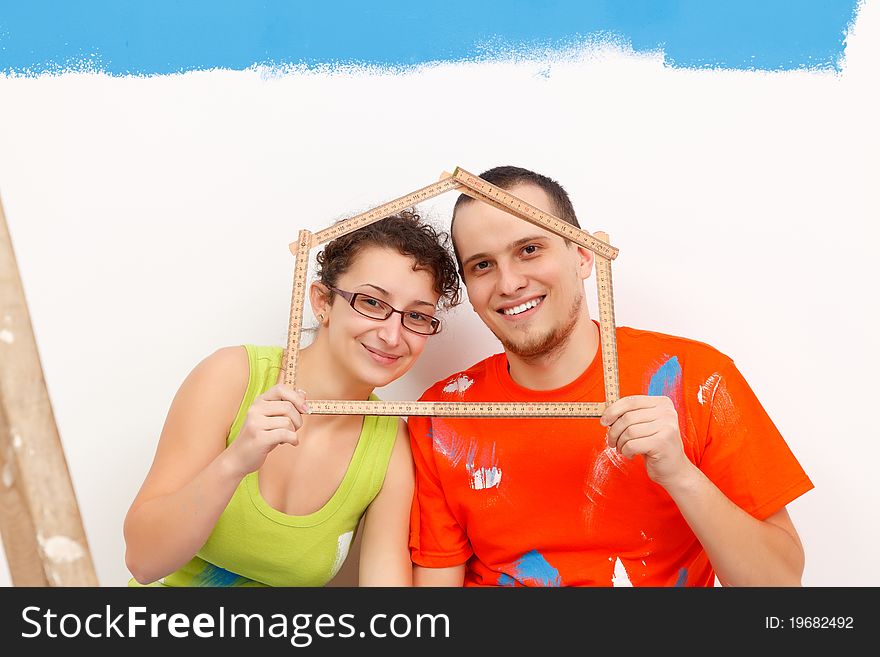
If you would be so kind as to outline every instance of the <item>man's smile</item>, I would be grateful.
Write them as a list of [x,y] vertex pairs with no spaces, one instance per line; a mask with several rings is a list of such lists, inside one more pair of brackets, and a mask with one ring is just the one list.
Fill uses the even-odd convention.
[[527,313],[537,307],[543,302],[545,296],[539,296],[525,301],[514,304],[509,304],[498,309],[497,312],[509,317],[518,317]]

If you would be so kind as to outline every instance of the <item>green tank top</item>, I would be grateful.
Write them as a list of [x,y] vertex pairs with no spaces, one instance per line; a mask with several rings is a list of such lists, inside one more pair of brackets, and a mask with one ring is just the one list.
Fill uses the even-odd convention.
[[[256,470],[243,478],[206,542],[189,563],[152,585],[161,586],[323,586],[335,576],[345,560],[362,516],[381,488],[397,433],[398,421],[396,417],[366,416],[358,442],[348,468],[337,490],[323,507],[308,515],[298,516],[285,514],[271,507],[260,494]],[[281,368],[282,347],[245,345],[250,367],[248,386],[227,438],[227,447],[235,440],[244,422],[247,410],[256,397],[275,385]],[[139,586],[133,577],[128,585]]]

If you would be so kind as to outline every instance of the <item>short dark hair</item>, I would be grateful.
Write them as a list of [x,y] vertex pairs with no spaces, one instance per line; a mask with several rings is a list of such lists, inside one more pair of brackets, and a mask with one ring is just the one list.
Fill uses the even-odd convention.
[[[524,168],[508,165],[504,165],[489,169],[478,175],[481,178],[500,189],[509,190],[519,185],[528,184],[537,186],[547,194],[551,201],[554,214],[560,219],[578,228],[581,228],[567,191],[558,182],[546,176]],[[454,206],[450,228],[451,236],[457,211],[463,206],[476,200],[462,193],[457,199]],[[459,274],[463,277],[463,269],[459,254],[453,236],[452,245]]]
[[455,263],[449,250],[449,235],[444,232],[439,232],[423,221],[413,208],[382,219],[332,240],[317,255],[317,278],[325,285],[336,286],[339,276],[348,270],[360,252],[366,247],[377,246],[395,249],[403,255],[412,257],[415,262],[415,269],[424,270],[430,273],[434,281],[434,289],[440,297],[440,307],[450,308],[460,303],[461,291]]

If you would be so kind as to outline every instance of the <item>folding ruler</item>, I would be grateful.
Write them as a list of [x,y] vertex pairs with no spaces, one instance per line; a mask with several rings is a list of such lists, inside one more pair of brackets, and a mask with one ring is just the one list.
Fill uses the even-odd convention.
[[444,173],[439,181],[315,233],[305,230],[299,232],[298,241],[290,244],[290,250],[295,256],[293,285],[287,347],[284,358],[284,383],[295,387],[303,310],[306,294],[306,279],[311,248],[351,232],[448,191],[457,190],[477,200],[490,204],[593,251],[595,255],[600,334],[605,392],[605,402],[549,402],[537,403],[509,402],[432,402],[402,401],[308,400],[311,414],[338,415],[488,417],[600,417],[607,405],[619,399],[619,380],[611,269],[611,260],[617,257],[619,250],[610,244],[606,233],[598,232],[592,235],[536,207],[475,175],[457,167],[452,174]]

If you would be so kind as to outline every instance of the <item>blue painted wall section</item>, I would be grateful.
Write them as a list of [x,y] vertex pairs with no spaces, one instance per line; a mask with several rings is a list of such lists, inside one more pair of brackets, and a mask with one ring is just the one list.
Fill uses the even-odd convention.
[[157,75],[216,68],[242,70],[255,65],[321,67],[354,64],[404,70],[413,66],[437,62],[482,61],[564,50],[587,43],[612,42],[642,52],[663,50],[667,64],[674,67],[761,70],[840,70],[846,32],[856,16],[859,0],[561,0],[488,0],[477,3],[467,0],[421,3],[410,0],[330,0],[320,3],[285,0],[0,0],[0,73],[30,75],[83,70],[102,71],[112,75]]

